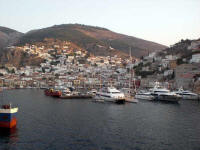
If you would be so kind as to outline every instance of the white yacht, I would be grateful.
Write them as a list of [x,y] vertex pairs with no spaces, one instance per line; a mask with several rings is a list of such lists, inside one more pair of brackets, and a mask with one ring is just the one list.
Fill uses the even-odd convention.
[[158,85],[160,84],[156,82],[155,86],[153,87],[155,88],[150,89],[151,96],[152,95],[153,95],[155,100],[164,101],[174,102],[178,102],[181,98],[182,97],[174,92],[172,92],[169,90]]
[[154,100],[154,96],[149,92],[145,91],[138,91],[140,92],[136,93],[135,98],[141,100]]
[[188,91],[184,90],[182,89],[184,88],[180,88],[179,90],[175,92],[177,94],[183,97],[182,98],[182,99],[193,100],[199,100],[199,98],[200,98],[198,94],[192,92],[187,90]]
[[120,92],[120,91],[113,87],[105,87],[107,88],[103,88],[99,90],[96,94],[95,99],[98,100],[102,100],[110,102],[120,103],[124,103],[125,101],[125,97],[124,93]]

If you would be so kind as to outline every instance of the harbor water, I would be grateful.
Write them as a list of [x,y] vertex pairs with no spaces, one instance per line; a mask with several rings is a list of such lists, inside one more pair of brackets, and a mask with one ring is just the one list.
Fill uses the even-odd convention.
[[0,150],[200,150],[200,102],[183,100],[178,103],[166,103],[146,101],[139,101],[137,104],[133,103],[128,103],[120,105],[112,103],[107,103],[93,102],[89,99],[78,100],[60,99],[45,96],[43,90],[31,89],[26,89],[22,90],[6,90],[1,97],[2,101],[12,102],[12,104],[19,107],[19,111],[17,115],[18,123],[17,128],[9,131],[2,129],[0,131]]

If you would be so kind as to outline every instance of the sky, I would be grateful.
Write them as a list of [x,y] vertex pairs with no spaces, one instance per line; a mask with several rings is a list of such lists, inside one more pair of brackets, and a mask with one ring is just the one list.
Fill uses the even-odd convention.
[[124,34],[155,42],[169,46],[174,44],[182,39],[196,39],[200,38],[200,0],[0,0],[0,26],[11,28],[24,33],[34,29],[38,29],[61,24],[76,23],[95,26],[103,27],[118,33]]

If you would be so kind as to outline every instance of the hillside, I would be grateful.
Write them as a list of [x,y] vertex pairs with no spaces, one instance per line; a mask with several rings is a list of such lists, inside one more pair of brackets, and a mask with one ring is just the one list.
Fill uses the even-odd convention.
[[28,65],[29,67],[29,65],[33,66],[37,66],[41,63],[45,61],[41,58],[36,56],[30,56],[26,53],[20,50],[16,49],[17,50],[5,50],[7,51],[1,54],[0,64],[2,65],[9,64],[16,67],[26,66]]
[[[191,40],[188,39],[184,40],[183,39],[173,45],[172,45],[168,48],[157,53],[155,53],[146,57],[142,57],[144,58],[140,60],[142,61],[136,65],[135,66],[135,71],[136,75],[141,76],[145,78],[152,75],[154,79],[156,76],[163,75],[159,78],[164,80],[166,79],[170,79],[174,78],[174,75],[172,71],[176,69],[177,66],[184,64],[188,64],[193,65],[191,64],[199,63],[199,59],[198,55],[200,54],[200,39],[194,40],[195,39]],[[167,77],[169,74],[169,78]],[[164,74],[165,71],[165,76]]]
[[15,44],[19,41],[18,40],[23,34],[15,30],[4,27],[1,27],[0,25],[0,51],[1,51],[7,46]]
[[57,25],[50,27],[42,29],[36,30],[31,31],[22,36],[17,44],[18,45],[23,45],[27,43],[31,44],[29,43],[41,42],[46,38],[53,38],[62,40],[66,40],[72,42],[85,49],[89,52],[95,55],[113,55],[117,54],[123,56],[128,56],[129,50],[131,46],[132,51],[132,55],[139,58],[140,57],[149,53],[150,52],[161,50],[166,48],[167,47],[153,42],[152,42],[129,36],[121,34],[116,33],[104,28],[89,26],[77,24],[64,24],[62,25]]
[[183,63],[182,59],[183,60],[184,59],[188,61],[190,60],[193,54],[195,54],[200,53],[200,45],[199,47],[200,43],[200,39],[194,40],[188,40],[190,39],[183,40],[182,38],[182,40],[168,48],[167,48],[164,50],[160,52],[159,53],[160,56],[172,55],[176,55],[179,56],[178,63]]

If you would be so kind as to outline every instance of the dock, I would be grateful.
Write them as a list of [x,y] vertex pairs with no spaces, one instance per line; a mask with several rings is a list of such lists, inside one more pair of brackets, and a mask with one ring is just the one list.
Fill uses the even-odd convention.
[[59,97],[62,99],[88,99],[92,98],[92,95],[64,95]]

